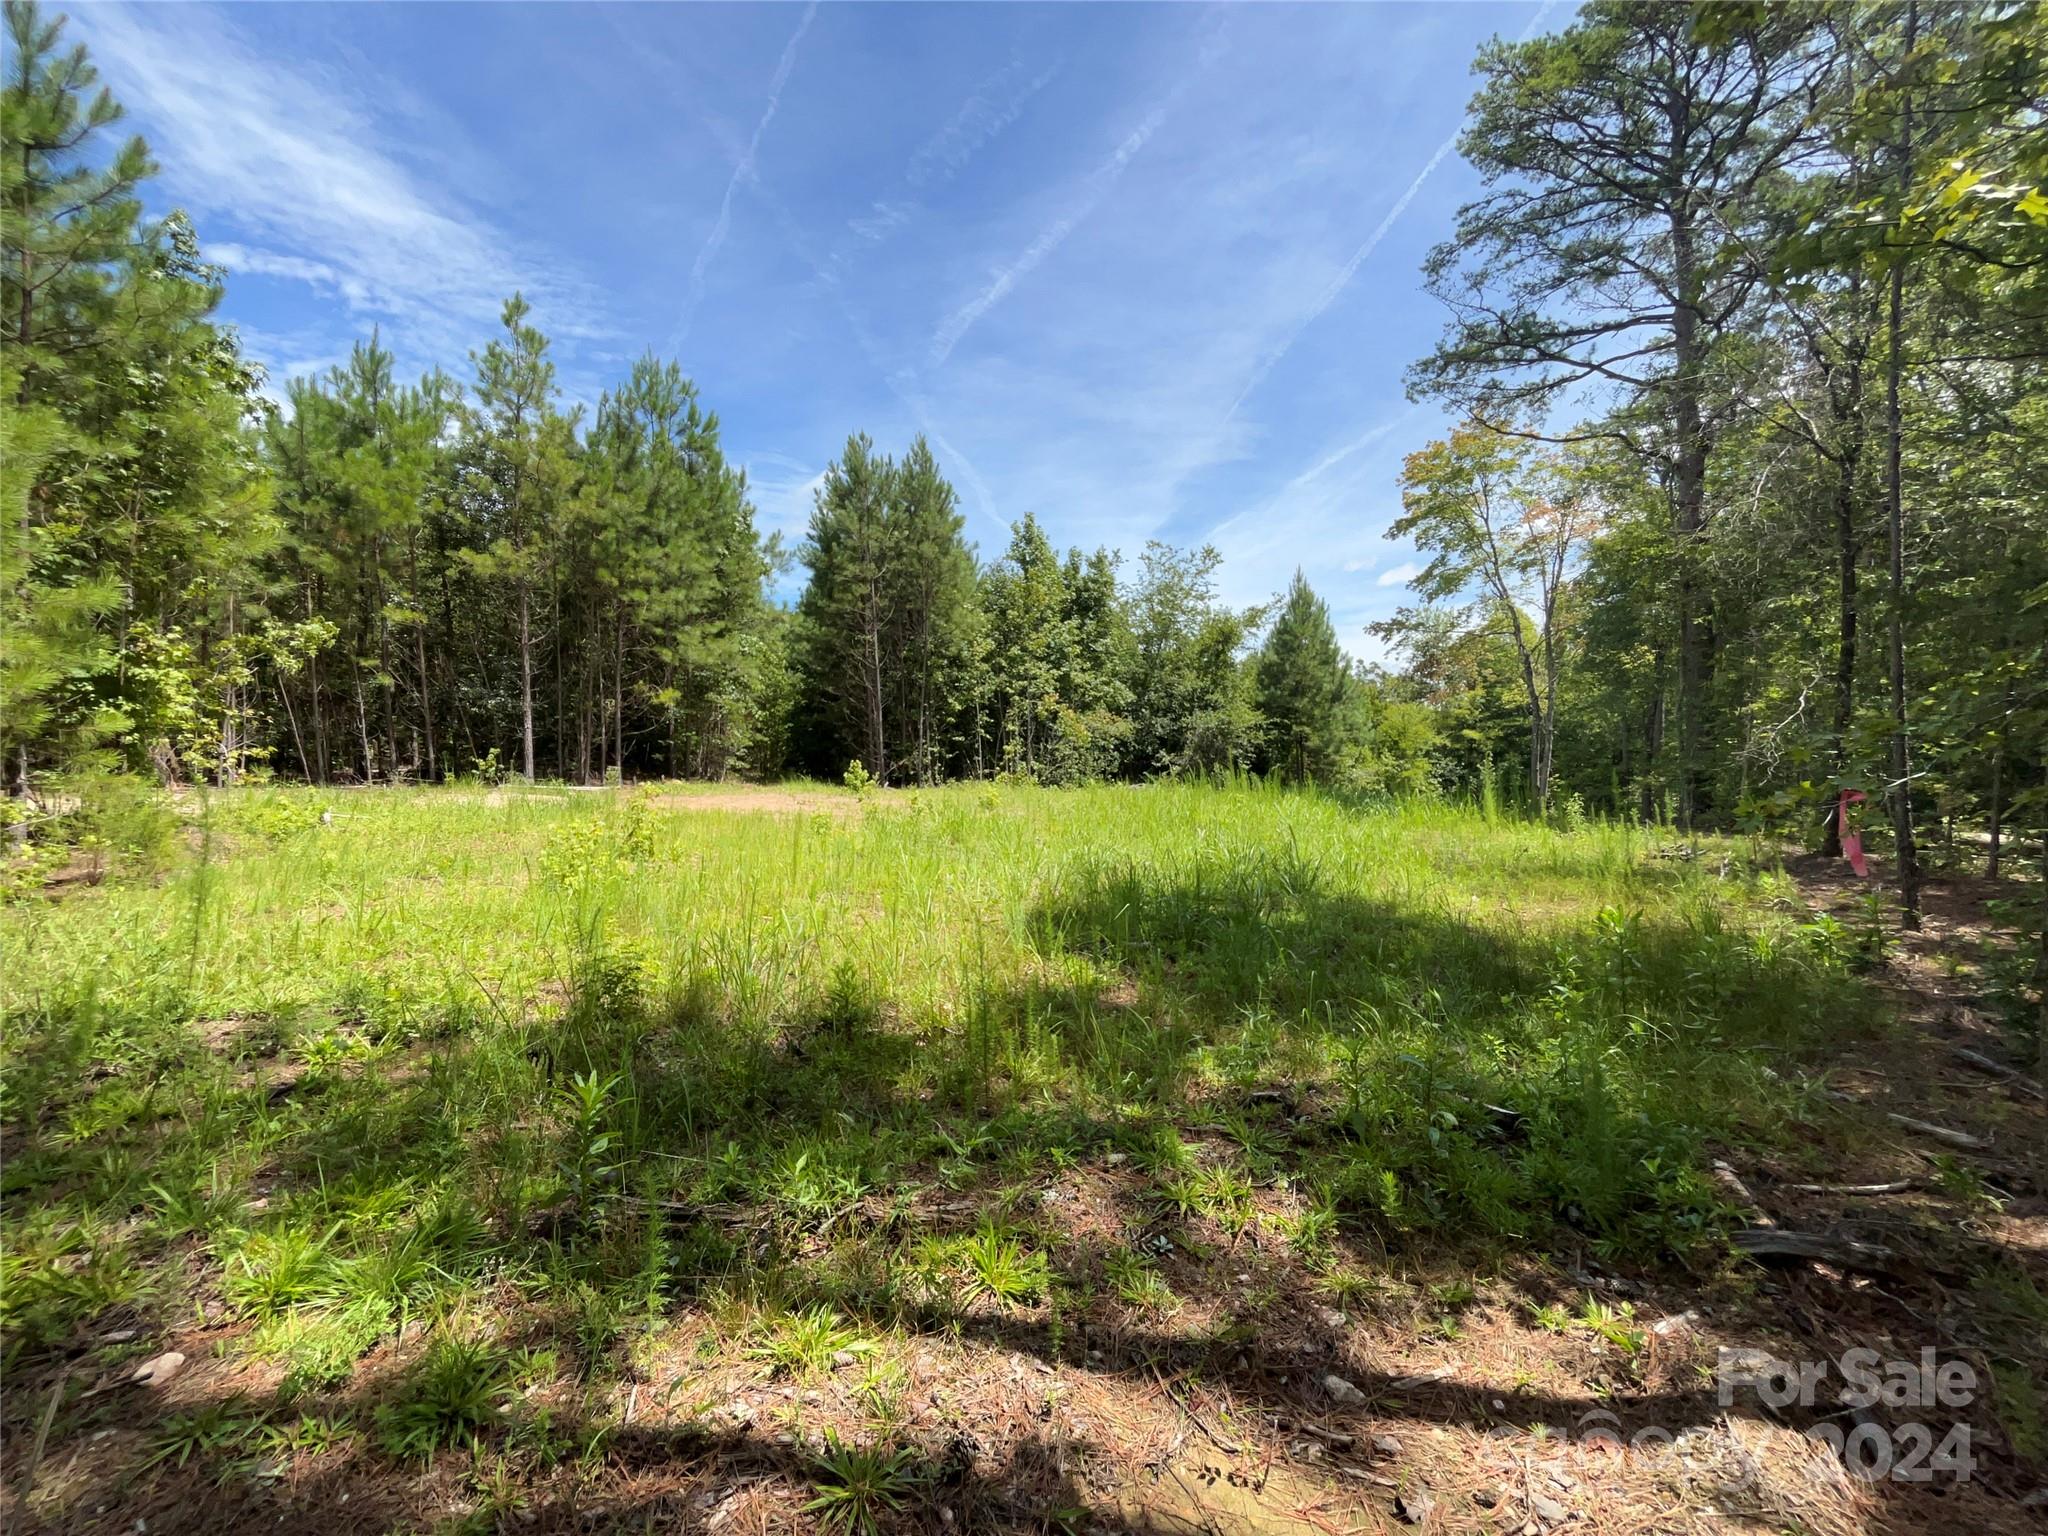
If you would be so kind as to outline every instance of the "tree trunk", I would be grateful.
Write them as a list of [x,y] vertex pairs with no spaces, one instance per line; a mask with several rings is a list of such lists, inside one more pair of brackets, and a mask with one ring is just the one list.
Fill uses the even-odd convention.
[[[437,746],[431,697],[431,681],[424,636],[426,617],[421,613],[414,625],[416,666],[419,678],[421,710],[426,762],[426,777],[428,781],[438,781]],[[417,534],[408,538],[410,599],[418,603],[421,598],[417,559]]]
[[529,590],[523,575],[518,584],[517,601],[519,636],[522,718],[522,742],[523,776],[529,785],[535,781],[535,759]]
[[2032,979],[2037,996],[2037,1011],[2034,1067],[2037,1074],[2048,1068],[2048,825],[2044,825],[2041,832],[2041,878],[2038,883],[2042,892],[2039,916],[2039,938]]
[[[1673,187],[1674,206],[1670,218],[1675,296],[1672,309],[1675,460],[1673,494],[1678,567],[1676,593],[1679,620],[1677,808],[1679,830],[1690,834],[1700,809],[1697,776],[1706,675],[1696,567],[1704,524],[1708,437],[1701,406],[1699,311],[1697,305],[1697,267],[1688,194],[1683,187]],[[1674,142],[1683,138],[1683,128],[1674,120]]]
[[[1893,727],[1890,747],[1891,803],[1903,928],[1917,930],[1920,924],[1920,875],[1912,814],[1911,759],[1906,710],[1907,691],[1904,650],[1905,554],[1904,544],[1901,388],[1905,263],[1900,253],[1894,253],[1889,279],[1886,386],[1887,481],[1890,581],[1888,652]],[[1902,106],[1899,171],[1902,206],[1911,189],[1912,99],[1907,95]],[[1917,38],[1917,3],[1908,3],[1904,46],[1910,55]]]
[[1833,725],[1836,799],[1828,817],[1822,852],[1827,858],[1841,857],[1841,781],[1847,772],[1848,736],[1853,717],[1858,638],[1858,569],[1860,548],[1856,532],[1854,483],[1858,456],[1845,452],[1840,467],[1835,506],[1839,573],[1839,597],[1835,713]]
[[367,708],[361,677],[361,671],[359,663],[354,669],[354,692],[356,701],[360,741],[365,765],[364,781],[366,785],[374,783],[374,751],[369,730]]
[[[2002,806],[2002,773],[2004,749],[2004,734],[2002,728],[1993,745],[1989,807],[1987,878],[1997,880],[2001,874]],[[2043,879],[2048,882],[2048,867],[2044,867]]]
[[1663,745],[1666,710],[1663,651],[1656,653],[1653,671],[1653,688],[1645,720],[1645,748],[1640,783],[1640,819],[1646,826],[1657,822],[1654,773]]
[[[331,755],[320,673],[319,652],[314,649],[308,659],[308,688],[315,742],[315,758],[318,769],[318,782],[324,785],[331,781]],[[308,620],[321,613],[321,596],[316,585],[314,591],[308,594]]]
[[1542,705],[1531,654],[1519,635],[1519,616],[1509,609],[1509,622],[1517,628],[1517,641],[1531,728],[1530,764],[1531,772],[1531,787],[1539,814],[1547,813],[1547,776],[1544,765],[1543,732],[1544,721]]

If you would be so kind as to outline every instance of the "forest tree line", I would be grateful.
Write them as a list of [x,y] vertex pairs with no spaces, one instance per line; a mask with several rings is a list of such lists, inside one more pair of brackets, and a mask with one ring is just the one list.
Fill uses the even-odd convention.
[[[150,158],[57,20],[10,3],[0,273],[7,591],[0,726],[11,788],[96,760],[171,779],[395,782],[480,773],[566,778],[860,773],[891,785],[1011,772],[1054,783],[1240,768],[1387,792],[1492,788],[1550,812],[1568,805],[1696,827],[1764,826],[1832,847],[1838,791],[1868,791],[1910,876],[1916,843],[1962,829],[2000,844],[2048,819],[2048,397],[2038,383],[2048,346],[2048,25],[2039,4],[1672,7],[1598,0],[1558,34],[1484,48],[1462,150],[1486,184],[1425,270],[1449,322],[1409,385],[1460,425],[1407,459],[1396,533],[1428,556],[1413,605],[1377,629],[1394,665],[1354,665],[1307,581],[1253,609],[1222,601],[1213,550],[1059,551],[1031,516],[983,561],[929,446],[849,438],[826,474],[800,547],[765,538],[713,412],[678,364],[647,356],[587,414],[563,404],[541,319],[514,295],[497,336],[460,364],[403,382],[374,334],[339,369],[286,383],[280,409],[216,312],[225,284],[182,215],[145,216]],[[804,575],[793,606],[771,598],[792,565]]]

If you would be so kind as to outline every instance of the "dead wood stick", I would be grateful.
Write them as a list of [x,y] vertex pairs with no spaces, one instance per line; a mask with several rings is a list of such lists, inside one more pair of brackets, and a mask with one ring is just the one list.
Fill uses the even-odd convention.
[[1894,1112],[1888,1112],[1887,1118],[1896,1123],[1945,1143],[1969,1150],[1985,1150],[1991,1146],[1990,1140],[1970,1133],[1920,1120]]
[[1887,1273],[1891,1270],[1892,1250],[1881,1245],[1822,1235],[1793,1232],[1775,1228],[1748,1228],[1734,1234],[1732,1242],[1737,1249],[1757,1258],[1784,1258],[1830,1263],[1842,1268]]
[[1355,1444],[1355,1437],[1351,1434],[1325,1429],[1312,1423],[1298,1419],[1291,1421],[1294,1430],[1338,1449],[1347,1449]]
[[1711,1165],[1712,1176],[1747,1212],[1753,1224],[1759,1228],[1772,1228],[1776,1223],[1762,1208],[1753,1194],[1727,1162],[1717,1159]]
[[2048,1091],[2018,1070],[1983,1053],[1967,1047],[1953,1047],[1951,1054],[1964,1063],[2001,1080],[2014,1090],[2036,1099],[2048,1099]]
[[20,1497],[25,1510],[32,1491],[51,1428],[69,1378],[67,1369],[55,1384],[46,1402],[26,1464],[22,1482]]
[[1884,1183],[1862,1184],[1796,1183],[1784,1184],[1777,1187],[1796,1193],[1838,1195],[1886,1195],[1906,1192],[1916,1187],[1916,1181],[1910,1178]]

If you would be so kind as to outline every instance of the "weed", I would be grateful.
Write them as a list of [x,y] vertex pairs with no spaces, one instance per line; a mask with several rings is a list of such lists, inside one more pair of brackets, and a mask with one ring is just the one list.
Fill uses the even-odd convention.
[[347,1444],[354,1432],[344,1421],[306,1413],[292,1422],[265,1425],[257,1435],[257,1443],[269,1454],[284,1457],[299,1456],[316,1457]]
[[1178,1299],[1156,1267],[1143,1256],[1130,1249],[1119,1249],[1109,1254],[1104,1262],[1107,1276],[1114,1292],[1126,1305],[1150,1313],[1166,1313],[1178,1305]]
[[357,1360],[393,1325],[389,1304],[372,1299],[354,1301],[332,1309],[299,1309],[265,1318],[251,1333],[247,1347],[253,1356],[279,1361],[285,1368],[279,1387],[280,1398],[289,1401],[309,1389],[336,1385],[347,1380]]
[[815,1495],[805,1506],[806,1512],[816,1514],[823,1528],[851,1536],[875,1536],[884,1517],[899,1511],[920,1485],[915,1454],[907,1448],[889,1449],[882,1445],[848,1446],[829,1434],[825,1450],[813,1461],[812,1478]]
[[755,1330],[755,1342],[747,1348],[748,1357],[767,1362],[776,1374],[803,1375],[827,1370],[841,1352],[857,1355],[867,1353],[874,1347],[827,1305],[820,1304],[792,1313],[779,1313],[762,1320]]
[[184,1468],[190,1460],[211,1461],[240,1448],[258,1432],[260,1422],[247,1414],[241,1399],[227,1398],[211,1402],[191,1413],[172,1416],[161,1423],[152,1438],[144,1465]]
[[294,1307],[319,1299],[328,1293],[333,1279],[327,1249],[339,1229],[337,1225],[317,1234],[309,1228],[287,1227],[277,1231],[251,1233],[228,1258],[222,1280],[223,1295],[236,1307],[259,1318],[269,1320]]
[[474,1446],[483,1431],[496,1422],[507,1371],[507,1360],[488,1340],[445,1329],[436,1335],[421,1358],[407,1375],[398,1397],[378,1410],[376,1418],[380,1441],[386,1453],[400,1459],[425,1460],[444,1448]]
[[967,1273],[969,1298],[984,1295],[1004,1305],[1015,1305],[1035,1300],[1043,1294],[1049,1281],[1049,1266],[1046,1256],[1027,1247],[1019,1236],[985,1219],[973,1235],[961,1240],[959,1251]]
[[1596,1336],[1630,1356],[1641,1353],[1646,1341],[1645,1331],[1632,1325],[1635,1316],[1633,1304],[1625,1301],[1617,1304],[1611,1304],[1589,1296],[1582,1304],[1577,1320]]
[[2015,1453],[2025,1460],[2036,1463],[2048,1460],[2048,1410],[2038,1378],[2025,1366],[2013,1362],[1995,1361],[1991,1363],[1994,1408]]

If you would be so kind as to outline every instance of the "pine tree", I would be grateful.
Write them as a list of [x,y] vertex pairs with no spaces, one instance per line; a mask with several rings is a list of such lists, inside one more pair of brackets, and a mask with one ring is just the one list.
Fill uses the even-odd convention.
[[0,108],[0,376],[8,417],[0,463],[0,584],[10,613],[0,629],[0,748],[19,793],[35,761],[57,766],[114,737],[167,771],[233,775],[247,752],[248,672],[257,648],[257,562],[272,534],[265,488],[248,451],[256,376],[209,318],[221,295],[219,272],[202,262],[190,224],[176,212],[153,224],[141,220],[138,186],[155,169],[139,137],[108,149],[100,141],[123,115],[81,47],[61,50],[62,20],[46,23],[33,3],[5,7],[9,53]]
[[991,703],[997,762],[1007,770],[1036,776],[1050,748],[1062,701],[1061,688],[1071,675],[1076,640],[1069,614],[1069,594],[1061,562],[1034,516],[1028,515],[1013,526],[1010,548],[983,576],[980,599],[987,615],[991,657]]
[[1716,373],[1748,317],[1764,276],[1744,245],[1756,187],[1785,167],[1801,144],[1799,110],[1810,72],[1803,45],[1811,20],[1791,11],[1732,9],[1717,15],[1634,0],[1593,0],[1561,34],[1487,46],[1476,65],[1484,80],[1460,148],[1493,188],[1460,211],[1457,234],[1434,250],[1426,267],[1431,287],[1453,312],[1444,343],[1411,374],[1416,390],[1445,396],[1486,424],[1507,429],[1587,386],[1614,386],[1634,408],[1607,430],[1632,445],[1669,491],[1677,618],[1678,816],[1685,827],[1707,810],[1702,776],[1713,647],[1700,570],[1710,508],[1707,471],[1724,417],[1716,407]]
[[1254,665],[1256,707],[1261,718],[1266,763],[1297,782],[1329,778],[1338,761],[1350,674],[1327,609],[1298,568],[1271,629]]
[[548,588],[574,441],[574,421],[555,410],[555,372],[545,334],[525,322],[531,310],[521,294],[513,295],[501,314],[505,334],[471,356],[476,372],[470,418],[469,474],[463,491],[487,538],[481,549],[471,552],[471,563],[482,574],[510,590],[513,612],[513,642],[516,647],[522,772],[529,783],[536,777],[535,718],[535,596]]

